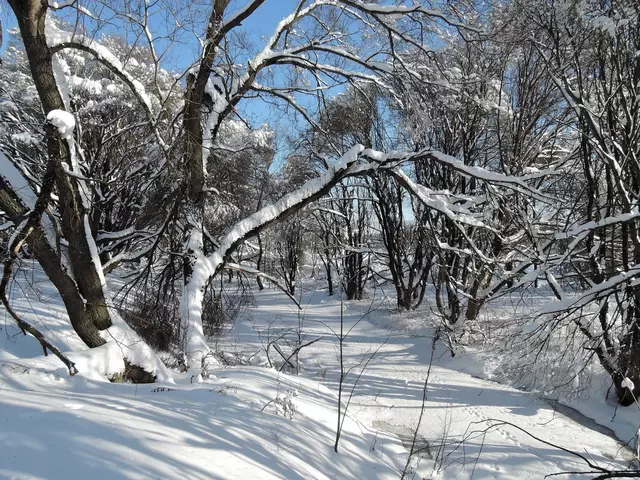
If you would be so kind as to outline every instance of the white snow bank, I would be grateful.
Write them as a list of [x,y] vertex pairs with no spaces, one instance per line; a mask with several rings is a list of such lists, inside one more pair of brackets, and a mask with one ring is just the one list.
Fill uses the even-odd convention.
[[[100,348],[106,349],[105,355],[100,355],[99,349],[92,349],[88,351],[93,357],[92,362],[101,361],[105,367],[112,367],[103,374],[107,375],[124,371],[123,355],[131,363],[141,367],[155,376],[157,381],[173,383],[171,372],[165,366],[152,348],[140,338],[138,334],[122,319],[118,313],[112,310],[110,313],[113,324],[102,336],[108,343]],[[88,364],[85,372],[95,371],[95,365]],[[82,365],[77,363],[77,367],[80,372]],[[101,360],[96,360],[101,357]]]
[[[346,421],[339,453],[332,451],[335,414],[335,398],[313,381],[279,375],[275,370],[254,368],[227,369],[219,372],[220,380],[191,385],[185,377],[181,386],[105,384],[75,378],[67,379],[13,366],[0,366],[0,382],[3,386],[0,402],[0,442],[0,478],[46,478],[51,480],[72,478],[111,479],[155,478],[172,479],[311,479],[398,479],[399,475],[395,464],[402,465],[401,447],[392,437],[374,434],[353,421]],[[291,417],[276,412],[275,399],[293,397]]]

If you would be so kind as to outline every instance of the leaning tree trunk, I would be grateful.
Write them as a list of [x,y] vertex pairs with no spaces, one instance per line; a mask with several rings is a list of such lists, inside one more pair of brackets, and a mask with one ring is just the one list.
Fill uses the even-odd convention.
[[[66,173],[64,164],[73,166],[71,147],[67,139],[62,139],[51,129],[47,129],[47,145],[48,161],[52,164],[59,201],[62,234],[69,244],[68,252],[73,278],[64,280],[45,259],[44,248],[40,249],[44,270],[53,276],[52,281],[59,287],[74,327],[82,340],[90,347],[96,347],[106,343],[97,332],[111,327],[111,320],[105,299],[101,266],[96,264],[94,256],[95,246],[90,231],[88,206],[83,204],[77,180]],[[52,55],[47,45],[45,35],[45,20],[47,4],[36,0],[10,0],[10,4],[15,14],[24,44],[34,82],[45,114],[55,110],[66,110],[54,76],[52,62]],[[75,281],[75,286],[69,283]]]
[[[60,294],[74,329],[85,344],[98,346],[104,343],[92,318],[85,310],[85,305],[74,280],[62,267],[59,260],[58,254],[47,241],[46,236],[41,224],[37,224],[29,236],[28,241],[31,253],[42,267],[45,273],[54,285]],[[11,221],[17,224],[28,214],[29,210],[15,194],[11,187],[0,177],[0,207]]]
[[[61,295],[74,330],[87,346],[94,348],[106,344],[100,333],[112,326],[112,319],[106,302],[105,283],[101,264],[97,255],[97,248],[91,232],[89,199],[84,197],[79,178],[69,175],[65,168],[77,169],[71,135],[63,137],[52,124],[45,129],[48,160],[47,171],[52,173],[59,200],[58,204],[61,232],[68,244],[68,257],[71,271],[67,272],[60,263],[59,254],[49,244],[45,236],[40,218],[28,240],[36,258]],[[16,18],[27,56],[32,77],[46,116],[56,110],[67,111],[53,72],[52,54],[46,42],[45,25],[48,3],[37,0],[8,0]],[[1,182],[0,189],[1,205],[13,220],[24,214],[26,208],[12,192],[6,182]],[[133,381],[146,382],[154,380],[154,376],[137,366],[130,364],[125,357],[125,376]]]
[[[261,236],[257,234],[258,251],[256,263],[256,268],[258,271],[262,271],[262,263],[264,251]],[[256,275],[256,281],[258,285],[259,291],[264,290],[264,285],[260,275]]]

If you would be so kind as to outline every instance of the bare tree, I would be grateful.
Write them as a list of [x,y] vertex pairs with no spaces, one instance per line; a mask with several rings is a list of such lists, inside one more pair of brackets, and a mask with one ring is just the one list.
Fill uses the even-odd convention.
[[[588,358],[595,356],[611,377],[621,404],[630,405],[640,392],[640,357],[638,348],[640,336],[640,298],[636,278],[639,253],[637,211],[639,188],[638,120],[640,113],[637,91],[640,78],[640,60],[637,55],[640,39],[637,19],[640,11],[636,5],[567,2],[563,7],[535,2],[523,8],[523,20],[534,26],[535,35],[527,39],[536,51],[556,91],[572,114],[573,140],[568,156],[566,191],[574,194],[558,213],[559,222],[551,238],[539,239],[538,250],[545,253],[538,274],[547,280],[558,300],[543,311],[553,327],[567,326],[584,336],[583,346]],[[562,284],[578,291],[578,295],[568,295]]]
[[[67,49],[82,51],[99,61],[132,94],[141,110],[145,130],[153,139],[152,157],[158,168],[150,175],[167,179],[166,188],[144,194],[147,203],[158,206],[154,216],[133,209],[132,233],[100,232],[97,236],[107,247],[116,241],[121,250],[106,261],[107,268],[123,262],[140,261],[144,272],[159,271],[180,297],[182,345],[187,364],[199,376],[208,347],[202,323],[204,298],[213,278],[232,262],[237,249],[252,237],[292,216],[353,178],[389,176],[430,212],[436,212],[464,237],[465,249],[489,263],[493,260],[483,251],[482,234],[490,235],[496,228],[482,219],[481,209],[506,205],[515,194],[545,201],[539,182],[548,172],[524,175],[519,172],[504,172],[491,163],[479,167],[425,145],[406,153],[384,154],[370,143],[336,150],[325,171],[251,214],[243,213],[218,232],[214,220],[206,215],[221,203],[214,178],[222,174],[210,164],[222,161],[225,125],[241,118],[241,102],[259,97],[285,105],[307,122],[317,125],[306,98],[318,98],[328,89],[349,83],[358,88],[366,82],[400,101],[391,79],[395,71],[408,68],[404,51],[414,49],[427,53],[423,35],[447,29],[452,34],[475,35],[476,30],[456,19],[455,7],[445,13],[422,4],[389,6],[350,0],[304,0],[275,27],[273,34],[256,55],[250,55],[235,41],[243,21],[257,12],[265,0],[251,0],[235,11],[229,11],[229,0],[214,0],[206,11],[207,24],[197,21],[203,10],[198,4],[179,12],[164,3],[94,2],[110,19],[92,18],[76,3],[59,8],[78,17],[72,31],[56,25],[45,27],[45,18],[55,12],[48,5],[32,0],[9,2],[17,18],[33,78],[44,112],[48,117],[46,171],[55,185],[61,239],[68,245],[69,271],[49,243],[40,218],[29,232],[29,246],[62,295],[76,331],[91,348],[105,344],[100,332],[119,321],[110,308],[98,247],[91,228],[91,204],[86,200],[87,180],[78,165],[78,156],[93,140],[69,129],[83,118],[69,114],[54,67],[54,56]],[[200,50],[191,68],[166,85],[161,83],[163,58],[168,50],[162,51],[149,30],[149,19],[154,9],[166,7],[172,28],[167,27],[169,41],[179,45],[185,26],[202,28]],[[131,73],[131,68],[94,37],[107,25],[120,22],[130,27],[145,46],[150,76],[144,84]],[[445,195],[406,173],[425,163],[446,170],[451,178],[478,185],[478,191],[445,202]],[[18,227],[32,206],[24,204],[13,183],[2,180],[1,207]],[[346,257],[357,260],[349,268],[360,276],[362,268],[358,252],[348,251]],[[181,87],[184,81],[184,102],[176,113],[170,106]],[[459,246],[439,243],[441,249],[459,252]],[[359,28],[340,29],[345,21]],[[353,235],[349,242],[361,242]],[[25,178],[19,171],[14,178]]]

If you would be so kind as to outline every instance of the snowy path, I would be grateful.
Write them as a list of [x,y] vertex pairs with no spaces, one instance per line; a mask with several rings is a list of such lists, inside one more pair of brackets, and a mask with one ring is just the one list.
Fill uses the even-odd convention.
[[[504,424],[490,429],[484,434],[492,419],[511,423],[544,440],[582,453],[606,467],[614,456],[620,461],[624,454],[615,440],[600,432],[592,430],[557,412],[547,403],[531,395],[506,386],[483,380],[447,367],[451,362],[449,355],[438,349],[431,373],[420,435],[428,441],[430,457],[439,457],[438,466],[442,478],[507,479],[532,479],[563,471],[583,471],[589,469],[575,457],[537,441],[522,431]],[[345,314],[345,331],[350,331],[344,346],[345,369],[351,368],[345,391],[350,391],[354,380],[371,354],[377,352],[359,379],[348,412],[370,428],[389,431],[409,439],[418,419],[431,348],[431,338],[411,336],[410,332],[398,332],[388,314],[382,311],[373,312],[365,318],[360,317],[369,304],[348,304]],[[232,342],[223,347],[237,356],[242,350],[246,356],[254,354],[270,341],[283,345],[297,336],[296,329],[301,324],[306,341],[322,336],[322,340],[304,349],[300,356],[305,375],[320,377],[331,390],[337,391],[339,366],[336,332],[340,331],[340,305],[319,292],[304,298],[306,305],[301,318],[280,294],[268,291],[256,296],[260,308],[252,310],[249,324],[238,325],[230,336]],[[434,462],[423,460],[419,469],[420,475],[431,475]],[[271,360],[277,360],[278,355],[272,350]]]

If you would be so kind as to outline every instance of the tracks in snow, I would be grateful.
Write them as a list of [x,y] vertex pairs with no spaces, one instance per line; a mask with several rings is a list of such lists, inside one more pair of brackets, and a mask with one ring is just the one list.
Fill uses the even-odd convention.
[[[539,479],[549,474],[588,469],[579,459],[535,440],[525,433],[504,424],[486,428],[496,423],[490,419],[509,422],[542,439],[582,453],[604,465],[618,455],[619,447],[616,441],[599,431],[595,431],[556,411],[545,402],[521,391],[444,367],[447,361],[444,353],[436,357],[430,378],[424,415],[419,434],[430,443],[432,453],[443,456],[442,465],[447,467],[443,478]],[[386,328],[390,323],[388,313],[381,311],[371,313],[361,321],[363,306],[349,303],[345,317],[345,331],[352,329],[344,345],[344,366],[351,371],[343,391],[349,393],[356,378],[357,382],[348,412],[370,428],[389,431],[410,438],[420,415],[424,380],[427,373],[431,347],[431,338],[413,336],[408,332],[394,332]],[[318,292],[310,299],[305,299],[304,328],[310,336],[325,336],[324,340],[303,350],[301,357],[307,375],[319,375],[330,390],[337,391],[340,366],[334,333],[340,331],[340,305]],[[257,298],[262,307],[253,312],[252,332],[273,330],[275,317],[282,329],[298,327],[299,317],[278,295],[268,294]],[[262,345],[256,341],[246,352],[255,353]],[[364,371],[360,370],[372,352],[377,352]],[[245,344],[250,334],[240,331],[238,336]]]

